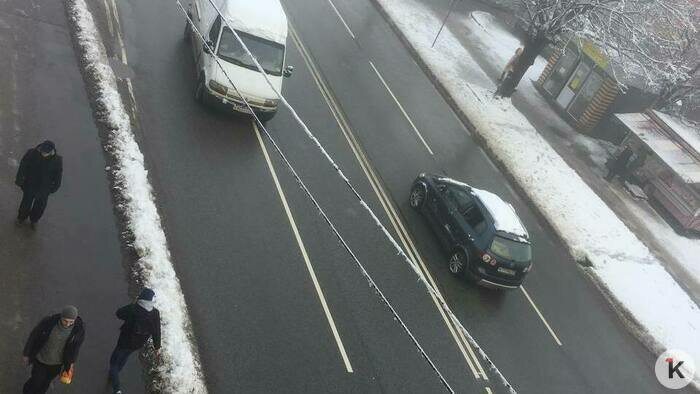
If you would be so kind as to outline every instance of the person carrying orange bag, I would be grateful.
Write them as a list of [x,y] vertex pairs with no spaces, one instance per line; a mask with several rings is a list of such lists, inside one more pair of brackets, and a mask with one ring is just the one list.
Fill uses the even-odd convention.
[[63,384],[70,384],[72,381],[74,368],[72,364],[69,369],[64,369],[61,373],[59,377],[60,382]]
[[58,376],[62,371],[68,371],[68,376],[72,378],[72,371],[85,335],[84,325],[75,306],[65,306],[61,313],[45,317],[31,332],[24,348],[22,362],[26,366],[32,365],[31,376],[23,386],[23,394],[43,394],[47,392],[52,380]]

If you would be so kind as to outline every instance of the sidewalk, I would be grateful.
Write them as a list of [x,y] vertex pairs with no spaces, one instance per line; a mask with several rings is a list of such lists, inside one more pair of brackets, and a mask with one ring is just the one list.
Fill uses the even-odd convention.
[[[485,13],[474,19],[467,12],[485,8],[478,2],[457,2],[465,5],[456,9],[433,49],[431,44],[447,11],[448,0],[438,4],[417,0],[374,0],[441,91],[471,127],[489,152],[562,239],[576,259],[611,301],[614,308],[631,329],[654,353],[673,348],[683,349],[700,360],[700,312],[696,303],[667,271],[679,272],[679,268],[664,251],[656,248],[665,238],[649,239],[657,230],[644,226],[648,221],[635,204],[629,205],[624,191],[601,180],[602,169],[609,147],[579,135],[554,113],[528,80],[536,80],[544,65],[544,59],[539,59],[524,78],[512,100],[493,98],[494,81],[519,43]],[[685,287],[693,290],[692,282],[686,282]],[[656,253],[652,253],[646,245],[653,247]],[[666,303],[673,299],[672,308]]]
[[[0,3],[0,132],[0,294],[2,298],[0,330],[0,393],[18,393],[30,372],[20,365],[22,349],[30,330],[45,315],[58,312],[64,304],[76,304],[86,324],[86,337],[76,367],[74,382],[69,386],[54,382],[54,393],[107,393],[107,378],[108,359],[117,339],[119,322],[114,315],[115,308],[129,302],[127,281],[109,187],[104,171],[105,163],[99,138],[72,45],[62,2],[47,2],[11,0]],[[18,161],[27,149],[48,138],[56,142],[58,151],[64,158],[64,175],[62,188],[50,198],[46,212],[35,233],[26,226],[16,228],[13,223],[21,194],[13,184]],[[123,372],[124,387],[131,393],[145,392],[138,360],[135,356]]]

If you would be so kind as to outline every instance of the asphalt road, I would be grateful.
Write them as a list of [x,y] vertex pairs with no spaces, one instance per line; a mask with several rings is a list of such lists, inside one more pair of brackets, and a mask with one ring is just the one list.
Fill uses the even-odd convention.
[[[398,218],[408,231],[401,243],[413,244],[459,318],[518,391],[525,393],[663,393],[651,372],[655,358],[629,334],[594,286],[586,279],[554,234],[542,225],[473,140],[368,0],[334,2],[348,29],[329,2],[322,0],[285,1],[290,21],[305,49],[289,37],[287,63],[296,66],[295,75],[285,83],[284,93],[394,234]],[[164,219],[171,250],[190,309],[210,392],[441,392],[440,383],[306,199],[267,141],[268,161],[250,121],[199,106],[193,101],[194,69],[189,49],[182,40],[184,21],[173,1],[123,1],[118,5],[134,87],[142,145]],[[400,259],[284,109],[268,124],[269,130],[371,274],[452,386],[459,392],[503,392],[496,376],[454,335],[408,265]],[[420,171],[444,173],[499,194],[514,204],[532,235],[536,264],[522,291],[500,292],[475,287],[449,276],[446,258],[422,219],[409,209],[406,199],[411,182]],[[371,180],[385,192],[383,205],[360,164],[364,157],[377,174]],[[338,106],[329,106],[319,88],[320,80],[328,86],[326,93]],[[384,207],[388,203],[397,209],[393,222]],[[356,138],[356,154],[349,146],[347,132]],[[290,214],[297,226],[299,238],[290,224]],[[284,192],[288,212],[282,202],[280,190]]]
[[[86,337],[76,364],[74,380],[69,387],[54,381],[53,393],[107,393],[107,374],[109,355],[117,341],[119,322],[113,314],[117,307],[129,302],[126,270],[123,264],[118,231],[115,221],[99,136],[93,121],[90,107],[73,49],[62,2],[46,2],[11,0],[0,2],[0,295],[2,299],[0,306],[0,393],[19,393],[30,371],[20,365],[23,346],[32,328],[45,316],[59,312],[65,304],[75,304],[86,325]],[[13,226],[22,192],[13,184],[18,163],[24,153],[46,139],[52,139],[63,158],[64,174],[61,189],[49,198],[47,208],[35,232],[26,224],[20,227]],[[138,359],[134,356],[121,375],[132,393],[144,393]]]

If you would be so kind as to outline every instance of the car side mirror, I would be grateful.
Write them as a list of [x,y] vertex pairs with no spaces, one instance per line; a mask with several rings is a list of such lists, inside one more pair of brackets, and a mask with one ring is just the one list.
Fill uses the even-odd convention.
[[292,66],[288,66],[284,69],[283,76],[286,78],[291,77],[293,73],[294,69],[294,67]]

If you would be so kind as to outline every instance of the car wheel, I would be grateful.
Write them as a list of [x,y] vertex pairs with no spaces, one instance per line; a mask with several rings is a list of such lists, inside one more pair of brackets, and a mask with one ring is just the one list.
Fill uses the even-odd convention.
[[425,185],[421,183],[418,183],[413,186],[409,198],[409,203],[412,208],[417,209],[421,208],[425,201],[426,197],[426,190]]
[[197,83],[195,90],[194,97],[196,101],[200,103],[204,103],[206,92],[205,80],[203,76],[200,76]]
[[464,251],[460,250],[456,250],[451,255],[448,263],[450,272],[454,275],[461,275],[463,274],[468,263],[468,256]]

